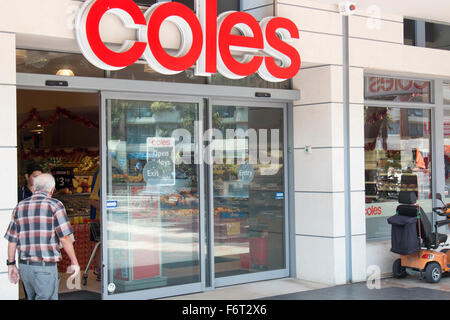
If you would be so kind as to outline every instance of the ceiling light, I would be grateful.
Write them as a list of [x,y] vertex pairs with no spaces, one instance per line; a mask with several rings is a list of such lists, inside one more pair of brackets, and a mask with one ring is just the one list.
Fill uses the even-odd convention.
[[56,75],[61,76],[74,76],[74,74],[72,70],[68,69],[61,69],[57,71]]

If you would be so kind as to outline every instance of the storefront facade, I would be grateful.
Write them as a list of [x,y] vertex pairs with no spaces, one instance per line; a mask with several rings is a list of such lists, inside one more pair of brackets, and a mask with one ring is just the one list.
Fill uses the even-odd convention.
[[[267,16],[286,17],[297,25],[301,38],[292,43],[301,55],[302,67],[289,86],[239,85],[216,82],[124,80],[117,71],[106,71],[105,76],[82,76],[68,77],[20,71],[16,66],[17,50],[36,50],[81,54],[72,24],[82,2],[64,0],[0,4],[0,90],[4,115],[1,119],[3,175],[0,227],[6,229],[17,198],[17,90],[56,90],[100,93],[103,267],[102,293],[104,299],[153,298],[209,290],[226,285],[284,277],[290,277],[331,284],[366,281],[368,266],[378,266],[382,274],[389,274],[395,255],[390,252],[389,230],[385,218],[395,213],[395,193],[405,186],[421,193],[424,208],[431,207],[435,192],[448,195],[445,189],[446,172],[445,147],[448,91],[450,76],[449,51],[404,45],[404,16],[382,9],[375,14],[365,8],[346,18],[340,14],[336,3],[303,0],[267,1],[240,1],[240,10],[251,13],[258,21]],[[149,163],[149,153],[167,166],[161,172],[178,172],[158,178],[157,189],[150,183],[124,184],[124,176],[132,168],[140,169],[139,154]],[[104,42],[121,43],[132,36],[115,17],[107,17],[100,28]],[[18,299],[17,286],[9,284],[5,266],[0,268],[1,298]],[[164,48],[177,48],[179,33],[170,29],[162,38]],[[151,123],[131,117],[130,111],[154,109]],[[251,257],[249,266],[249,247],[264,246],[264,257]],[[68,81],[66,88],[48,87],[48,80]],[[158,215],[143,217],[142,208],[154,207]],[[251,129],[255,130],[257,144],[246,144]],[[221,231],[236,238],[231,242],[219,240]],[[227,146],[227,129],[233,132],[233,146]],[[0,255],[6,258],[6,243],[2,241]],[[175,150],[175,141],[184,141],[182,150]],[[252,151],[263,162],[251,163]],[[406,184],[405,175],[421,178]],[[246,236],[243,244],[237,245],[240,233]],[[264,263],[253,265],[253,258],[264,259]],[[238,175],[240,182],[229,176],[232,171]],[[238,256],[239,268],[230,263]],[[153,181],[154,177],[141,177],[141,181]],[[266,134],[264,147],[261,141],[262,133]]]

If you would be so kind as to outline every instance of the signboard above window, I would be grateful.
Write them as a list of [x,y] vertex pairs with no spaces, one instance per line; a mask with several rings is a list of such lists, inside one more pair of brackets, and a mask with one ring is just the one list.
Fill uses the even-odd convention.
[[364,92],[366,100],[377,100],[397,102],[424,103],[431,103],[431,82],[419,80],[394,78],[377,76],[365,76],[364,81]]

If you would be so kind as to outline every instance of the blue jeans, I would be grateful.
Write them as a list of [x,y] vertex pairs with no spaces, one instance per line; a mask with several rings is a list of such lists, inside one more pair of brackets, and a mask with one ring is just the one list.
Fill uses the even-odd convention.
[[60,279],[56,265],[52,266],[40,266],[30,265],[19,263],[19,273],[23,283],[29,300],[58,300],[58,296],[59,282]]

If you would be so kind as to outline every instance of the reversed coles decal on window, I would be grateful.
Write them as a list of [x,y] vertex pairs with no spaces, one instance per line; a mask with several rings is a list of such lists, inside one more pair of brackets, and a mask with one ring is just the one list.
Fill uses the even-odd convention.
[[369,76],[365,76],[364,80],[365,90],[365,99],[374,100],[378,100],[398,102],[414,102],[431,103],[430,88],[430,81],[426,81],[407,79],[392,78],[388,77]]

